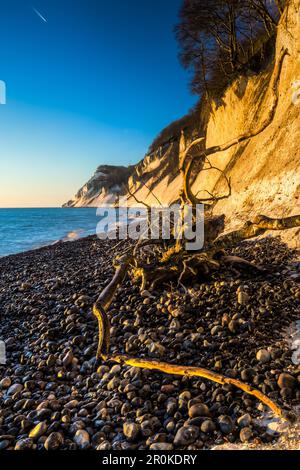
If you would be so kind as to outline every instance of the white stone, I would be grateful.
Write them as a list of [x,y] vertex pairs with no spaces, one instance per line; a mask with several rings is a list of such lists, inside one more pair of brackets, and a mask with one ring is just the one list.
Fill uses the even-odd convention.
[[6,363],[6,351],[5,342],[1,340],[0,341],[0,365],[5,365]]

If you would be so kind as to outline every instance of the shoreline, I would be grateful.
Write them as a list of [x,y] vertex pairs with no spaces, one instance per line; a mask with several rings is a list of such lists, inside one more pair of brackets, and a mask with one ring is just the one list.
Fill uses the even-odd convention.
[[[0,367],[0,449],[49,449],[54,441],[62,449],[132,450],[152,449],[198,450],[210,449],[228,442],[249,447],[276,446],[279,435],[269,434],[266,427],[257,426],[256,419],[265,415],[266,409],[256,400],[239,390],[202,379],[181,377],[106,362],[96,363],[95,358],[97,343],[97,323],[91,312],[92,305],[113,274],[112,256],[122,253],[123,247],[111,250],[118,243],[114,240],[100,240],[92,235],[67,243],[61,243],[0,258],[0,339],[5,339],[7,364]],[[137,287],[127,280],[119,291],[110,311],[112,352],[184,365],[197,365],[240,379],[261,390],[284,409],[295,409],[299,403],[299,367],[292,363],[292,352],[284,336],[287,327],[299,318],[300,285],[290,277],[296,268],[294,253],[275,237],[239,245],[232,253],[272,268],[270,274],[261,277],[223,272],[201,284],[194,283],[187,294],[174,287],[154,292],[151,300],[141,296]],[[237,304],[237,289],[242,285],[248,287],[249,303],[244,305]],[[287,374],[289,387],[282,387],[282,374]],[[264,349],[265,363],[257,359],[257,353]]]
[[66,241],[84,237],[96,233],[96,229],[99,219],[96,214],[96,209],[90,209],[83,211],[79,208],[71,211],[60,208],[29,208],[21,209],[15,208],[13,209],[4,209],[0,210],[0,255],[3,257],[37,249],[61,241]]
[[69,243],[74,243],[78,241],[78,240],[89,239],[93,238],[97,239],[97,235],[96,234],[92,234],[90,235],[85,235],[81,237],[79,237],[75,239],[62,239],[54,241],[38,247],[23,251],[0,256],[0,261],[7,258],[11,257],[15,257],[19,256],[36,252],[42,250],[47,249],[58,246],[62,244]]

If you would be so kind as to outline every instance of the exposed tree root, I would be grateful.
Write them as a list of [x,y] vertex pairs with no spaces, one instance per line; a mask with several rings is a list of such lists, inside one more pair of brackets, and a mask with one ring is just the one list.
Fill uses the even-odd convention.
[[111,304],[113,300],[116,290],[123,281],[126,274],[128,270],[130,261],[131,259],[130,255],[126,255],[123,257],[115,260],[116,270],[113,278],[109,284],[105,288],[100,295],[96,303],[99,302],[103,308],[107,310]]
[[160,371],[167,374],[184,376],[189,377],[201,377],[223,385],[226,384],[230,384],[255,397],[271,409],[276,416],[285,417],[285,412],[279,406],[258,390],[236,379],[230,378],[203,368],[188,366],[183,366],[152,360],[136,358],[125,355],[109,355],[110,339],[110,326],[108,318],[104,308],[96,304],[94,308],[94,314],[97,318],[99,323],[99,347],[97,355],[97,359],[109,360],[134,367]]
[[116,262],[116,270],[113,278],[106,288],[101,293],[93,307],[93,312],[98,320],[99,334],[99,340],[98,344],[97,357],[100,357],[101,351],[105,351],[105,344],[106,336],[102,334],[103,324],[106,320],[106,316],[105,314],[101,320],[98,312],[105,312],[110,306],[113,300],[116,291],[119,286],[123,281],[126,275],[129,267],[130,256],[125,256]]
[[[238,243],[261,235],[268,230],[283,230],[300,226],[300,216],[295,216],[279,219],[275,219],[260,215],[255,218],[253,222],[248,221],[242,228],[224,235],[218,236],[220,228],[222,225],[218,219],[207,219],[205,229],[205,246],[203,250],[198,252],[190,252],[186,251],[183,243],[178,244],[171,239],[167,245],[167,242],[149,241],[142,242],[139,246],[139,250],[134,250],[134,254],[131,262],[129,262],[130,268],[130,274],[134,281],[139,282],[141,279],[141,290],[150,289],[155,289],[158,284],[162,284],[168,282],[173,282],[180,284],[192,278],[200,280],[214,271],[219,269],[221,265],[232,265],[234,268],[246,270],[264,272],[264,270],[247,261],[237,257],[227,256],[223,250],[229,249]],[[153,251],[151,261],[147,260],[143,256],[143,247],[148,245],[152,242],[156,247],[156,252]]]
[[[176,281],[180,285],[190,278],[196,278],[213,270],[217,270],[221,265],[230,265],[259,270],[261,274],[262,269],[241,258],[226,255],[223,249],[233,245],[240,241],[255,237],[267,230],[281,230],[300,226],[300,216],[296,216],[279,219],[274,219],[263,216],[258,216],[251,222],[247,222],[242,229],[230,233],[210,242],[207,250],[192,254],[185,251],[182,247],[177,249],[176,245],[166,246],[166,242],[162,240],[155,241],[143,240],[133,246],[128,254],[115,260],[116,270],[112,280],[100,295],[93,308],[93,313],[98,320],[99,332],[99,337],[97,355],[98,359],[112,360],[119,363],[123,363],[130,366],[155,370],[170,374],[192,377],[196,376],[205,378],[221,384],[231,384],[249,394],[254,396],[266,405],[278,416],[284,417],[284,411],[266,396],[259,391],[242,382],[202,368],[178,365],[130,357],[125,355],[109,355],[110,339],[110,327],[107,312],[113,300],[116,290],[122,283],[128,272],[135,280],[141,279],[141,290],[145,290],[150,282],[150,290],[168,281]],[[154,259],[152,263],[144,261],[142,253],[150,245],[159,252],[153,252]],[[219,233],[217,229],[212,231],[215,235]]]
[[285,218],[281,218],[277,219],[267,217],[263,215],[258,215],[253,222],[249,221],[240,229],[229,233],[219,237],[213,244],[215,248],[223,248],[230,247],[242,241],[261,235],[268,230],[284,230],[297,227],[300,227],[300,215],[293,216]]
[[201,377],[223,385],[226,384],[230,384],[255,397],[271,409],[275,415],[282,417],[286,416],[284,412],[279,406],[258,390],[236,379],[230,378],[213,372],[206,369],[189,366],[181,366],[168,363],[129,357],[124,355],[113,355],[106,358],[107,359],[119,363],[128,365],[134,367],[143,368],[151,370],[157,370],[161,372],[173,375],[179,375],[189,377]]
[[[191,189],[190,181],[194,166],[197,161],[205,161],[209,155],[211,155],[228,150],[234,146],[257,136],[263,132],[273,122],[275,115],[279,99],[279,94],[278,90],[281,73],[285,57],[289,54],[287,49],[282,49],[280,56],[274,68],[270,91],[273,100],[267,116],[261,125],[256,129],[250,131],[227,143],[202,150],[199,154],[193,156],[187,161],[191,150],[203,142],[203,138],[197,139],[187,145],[185,141],[184,134],[182,133],[180,145],[180,157],[179,155],[180,168],[183,178],[183,187],[181,196],[185,203],[189,203],[194,206],[201,203],[210,201],[214,202],[229,196],[227,195],[216,196],[212,195],[208,198],[201,199],[194,195]],[[230,179],[227,179],[227,183],[229,187],[229,195],[231,195]]]
[[244,269],[255,271],[260,273],[264,273],[267,271],[266,270],[242,258],[237,256],[225,255],[221,255],[221,263],[225,265],[226,266],[230,266],[234,268],[241,269],[246,268]]

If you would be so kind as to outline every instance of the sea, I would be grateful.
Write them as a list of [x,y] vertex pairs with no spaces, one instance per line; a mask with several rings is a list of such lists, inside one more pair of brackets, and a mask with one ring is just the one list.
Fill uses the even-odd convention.
[[6,209],[0,208],[0,257],[15,254],[53,244],[59,240],[66,241],[71,241],[83,237],[95,234],[97,225],[100,219],[96,212],[97,208],[38,208]]

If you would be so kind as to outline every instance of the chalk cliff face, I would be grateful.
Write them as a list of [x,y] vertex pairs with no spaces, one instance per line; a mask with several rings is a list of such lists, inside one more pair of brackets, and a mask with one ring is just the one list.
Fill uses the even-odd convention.
[[77,193],[74,198],[65,204],[64,207],[97,207],[100,205],[112,205],[117,200],[118,196],[123,196],[126,192],[124,185],[126,185],[129,177],[132,172],[133,168],[120,166],[103,165],[98,167],[95,173],[92,177]]
[[[211,165],[225,172],[227,177],[231,179],[232,193],[230,197],[216,203],[213,210],[215,214],[226,214],[228,230],[257,214],[262,213],[277,217],[291,215],[300,211],[300,19],[300,0],[292,0],[281,19],[276,42],[275,67],[280,57],[282,48],[287,48],[289,53],[284,60],[279,86],[279,99],[274,120],[265,130],[257,136],[224,152],[220,152],[211,156],[210,161]],[[271,63],[262,73],[238,79],[229,87],[220,104],[212,103],[207,124],[201,133],[205,138],[205,148],[223,144],[261,126],[269,112],[272,102],[272,93],[269,85],[275,64]],[[158,201],[165,204],[169,204],[177,200],[181,184],[181,178],[178,171],[178,135],[172,143],[157,149],[134,167],[120,170],[120,178],[128,177],[128,184],[137,199],[128,195],[129,204],[136,205],[136,199],[154,205],[158,205]],[[114,185],[103,185],[103,181],[97,174],[81,189],[70,205],[82,206],[95,205],[114,193]],[[226,190],[224,179],[219,170],[199,171],[193,183],[193,192],[203,195],[208,193],[221,194]],[[107,167],[112,174],[119,173],[117,168]],[[299,236],[299,230],[294,233]]]

